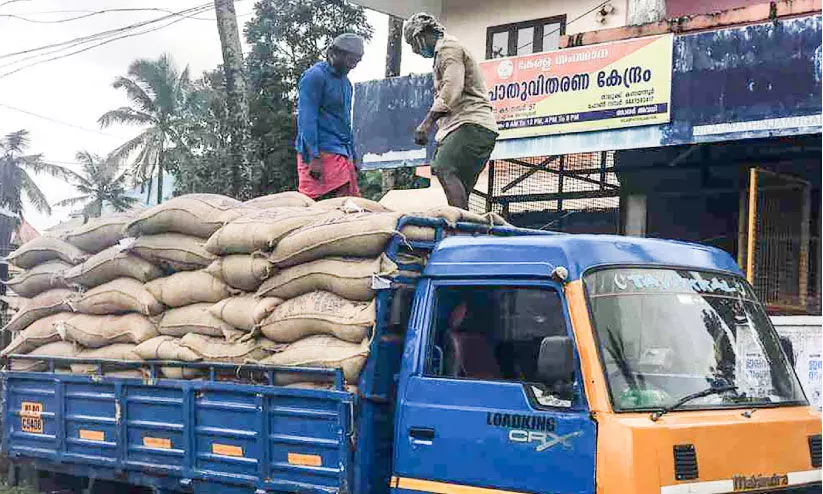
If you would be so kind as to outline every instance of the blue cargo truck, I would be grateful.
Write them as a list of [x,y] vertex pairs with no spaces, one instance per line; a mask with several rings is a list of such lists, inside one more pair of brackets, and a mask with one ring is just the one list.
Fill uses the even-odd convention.
[[[792,361],[734,261],[718,249],[676,242],[608,236],[570,235],[464,224],[449,227],[431,219],[404,218],[398,230],[407,225],[437,227],[435,242],[409,242],[398,236],[387,246],[387,255],[400,263],[405,275],[391,280],[375,278],[378,308],[368,359],[355,390],[345,385],[341,371],[326,369],[289,369],[211,364],[98,362],[99,376],[65,375],[54,370],[60,359],[49,359],[50,372],[3,371],[3,450],[12,461],[32,463],[44,475],[90,492],[276,493],[625,493],[820,492],[821,416],[810,409],[792,367]],[[329,380],[329,389],[299,389],[274,385],[279,374],[302,373],[315,380]],[[162,365],[202,367],[209,377],[193,381],[158,378]],[[106,368],[148,367],[149,377],[143,380],[104,376]],[[408,253],[428,260],[417,264]]]

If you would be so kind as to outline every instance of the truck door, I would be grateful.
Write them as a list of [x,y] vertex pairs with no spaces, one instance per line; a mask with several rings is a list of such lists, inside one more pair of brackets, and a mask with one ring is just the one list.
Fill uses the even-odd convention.
[[573,338],[561,287],[552,283],[427,282],[424,297],[418,297],[417,317],[410,323],[399,391],[395,433],[394,474],[391,483],[394,492],[483,493],[485,489],[515,492],[594,493],[595,425],[589,418],[575,353],[573,370],[566,378],[547,383],[539,377],[546,374],[538,369],[538,358],[544,338],[556,339]]

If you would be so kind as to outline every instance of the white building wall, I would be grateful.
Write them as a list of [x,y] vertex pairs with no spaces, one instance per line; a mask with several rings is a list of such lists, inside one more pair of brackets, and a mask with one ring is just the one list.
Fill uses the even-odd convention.
[[626,25],[627,13],[627,0],[615,0],[609,3],[614,7],[614,12],[607,16],[605,24],[598,22],[596,12],[586,12],[596,7],[590,2],[582,2],[578,0],[483,0],[443,0],[441,19],[450,33],[460,39],[465,46],[469,48],[478,60],[484,59],[486,51],[486,35],[488,27],[561,15],[566,15],[566,34],[571,34],[608,28],[620,27]]
[[795,356],[795,369],[802,386],[811,405],[819,410],[823,407],[823,400],[821,396],[821,353],[823,349],[822,320],[820,316],[776,316],[771,318],[777,332],[791,340]]

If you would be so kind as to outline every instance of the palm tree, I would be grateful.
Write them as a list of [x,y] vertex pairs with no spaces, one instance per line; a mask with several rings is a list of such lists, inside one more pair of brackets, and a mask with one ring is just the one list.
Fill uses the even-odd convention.
[[51,208],[45,195],[28,173],[46,173],[52,176],[68,180],[75,175],[72,171],[60,166],[43,161],[41,154],[27,155],[23,154],[30,144],[27,130],[19,130],[0,137],[0,205],[20,216],[23,210],[22,197],[25,196],[37,210],[50,215]]
[[107,112],[99,118],[98,122],[103,128],[116,124],[137,125],[146,127],[140,134],[114,150],[111,156],[116,163],[124,162],[134,155],[130,166],[133,177],[141,182],[148,182],[151,191],[151,181],[156,175],[158,204],[162,201],[163,174],[167,165],[167,152],[172,145],[185,153],[186,146],[183,142],[181,128],[191,116],[197,97],[190,80],[188,67],[180,73],[169,55],[165,54],[156,60],[139,59],[132,62],[128,69],[127,77],[118,77],[113,84],[113,88],[125,90],[131,105]]
[[91,217],[99,217],[102,213],[104,203],[107,203],[117,211],[125,211],[129,209],[137,202],[136,198],[127,195],[127,183],[128,175],[126,171],[120,171],[118,165],[111,158],[105,159],[85,151],[76,153],[76,158],[83,168],[82,173],[74,175],[70,181],[82,195],[58,202],[54,206],[63,207],[84,204],[83,210],[84,224]]

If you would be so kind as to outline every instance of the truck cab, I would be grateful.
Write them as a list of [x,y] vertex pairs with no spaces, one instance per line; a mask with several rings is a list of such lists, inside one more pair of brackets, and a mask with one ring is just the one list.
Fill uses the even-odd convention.
[[[97,376],[56,373],[58,358],[35,357],[49,362],[49,372],[3,371],[3,450],[13,462],[32,461],[37,469],[76,479],[85,491],[114,492],[124,484],[153,492],[220,493],[492,494],[497,493],[570,494],[664,494],[757,492],[816,493],[821,489],[821,416],[809,406],[794,371],[791,352],[786,352],[764,309],[729,254],[713,248],[671,241],[595,235],[571,235],[404,218],[397,227],[435,228],[433,240],[410,241],[398,234],[384,252],[399,265],[402,274],[388,280],[375,275],[377,317],[366,363],[354,390],[344,385],[341,370],[176,362],[98,362]],[[331,389],[301,389],[278,386],[276,375],[290,372],[332,381]],[[189,381],[160,378],[160,366],[206,367],[205,378]],[[106,376],[106,367],[147,368],[148,378],[138,379]]]
[[820,415],[810,409],[787,355],[763,308],[729,255],[716,249],[678,242],[606,236],[551,235],[547,236],[448,238],[434,250],[418,285],[399,376],[391,487],[394,493],[463,493],[516,492],[553,493],[635,493],[820,492]]

